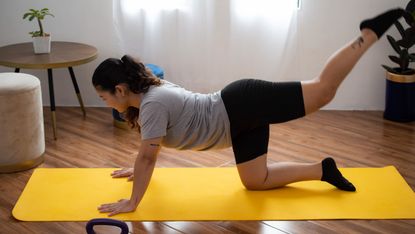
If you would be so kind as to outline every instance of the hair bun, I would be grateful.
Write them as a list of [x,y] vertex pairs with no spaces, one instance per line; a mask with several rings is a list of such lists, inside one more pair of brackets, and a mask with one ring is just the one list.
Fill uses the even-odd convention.
[[131,65],[134,61],[134,60],[131,56],[127,55],[124,55],[121,59],[122,62],[127,65]]
[[132,73],[145,69],[145,65],[140,62],[136,60],[132,57],[128,55],[124,55],[121,59],[128,73]]
[[121,59],[121,61],[123,64],[124,69],[127,76],[126,78],[129,79],[136,80],[146,78],[151,78],[152,77],[152,73],[146,67],[143,63],[138,60],[136,60],[132,57],[128,55],[124,55]]

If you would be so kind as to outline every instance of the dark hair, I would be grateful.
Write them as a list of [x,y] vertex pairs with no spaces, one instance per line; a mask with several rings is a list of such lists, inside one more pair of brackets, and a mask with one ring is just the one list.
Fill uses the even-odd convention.
[[[92,78],[92,82],[95,88],[98,88],[104,91],[109,91],[111,94],[115,94],[115,86],[119,84],[127,84],[130,91],[134,93],[146,93],[152,85],[160,86],[161,82],[142,62],[135,60],[130,55],[124,55],[121,59],[109,58],[102,62],[95,70]],[[137,122],[139,115],[139,109],[134,107],[129,107],[124,113],[126,119],[132,128],[139,127]]]

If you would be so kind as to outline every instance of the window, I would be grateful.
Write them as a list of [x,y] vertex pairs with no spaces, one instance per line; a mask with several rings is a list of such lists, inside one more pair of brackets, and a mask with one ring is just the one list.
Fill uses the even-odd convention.
[[274,17],[278,17],[291,16],[294,11],[300,8],[301,4],[301,0],[254,0],[256,1],[250,0],[232,0],[232,8],[238,16],[245,17],[267,17],[265,18]]
[[155,12],[165,10],[178,10],[183,9],[187,7],[189,3],[189,0],[120,0],[121,6],[123,10],[127,13],[134,13],[140,10],[144,10],[150,12]]

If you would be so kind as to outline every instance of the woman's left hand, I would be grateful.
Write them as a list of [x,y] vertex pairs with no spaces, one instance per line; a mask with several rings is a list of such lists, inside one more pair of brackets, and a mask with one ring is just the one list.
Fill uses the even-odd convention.
[[102,213],[110,213],[109,216],[112,216],[121,213],[125,213],[132,212],[136,210],[136,205],[131,202],[130,200],[126,199],[122,199],[115,203],[102,204],[102,205],[98,207],[99,212]]

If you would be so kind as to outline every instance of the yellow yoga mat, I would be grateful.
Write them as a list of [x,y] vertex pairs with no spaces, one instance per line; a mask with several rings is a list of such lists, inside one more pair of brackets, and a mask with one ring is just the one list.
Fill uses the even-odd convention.
[[[415,194],[395,168],[390,166],[383,168],[353,168],[341,169],[342,173],[354,183],[358,192],[346,192],[338,190],[326,183],[317,181],[299,182],[279,189],[264,191],[247,191],[240,182],[236,168],[156,168],[148,189],[136,212],[114,216],[114,218],[124,220],[156,221],[193,220],[300,220],[323,219],[415,219]],[[97,208],[102,203],[114,202],[122,198],[129,198],[133,184],[124,178],[112,179],[110,174],[114,169],[104,168],[85,169],[77,168],[53,169],[41,168],[35,170],[13,210],[13,215],[16,219],[26,221],[84,221],[108,215],[98,213]]]

